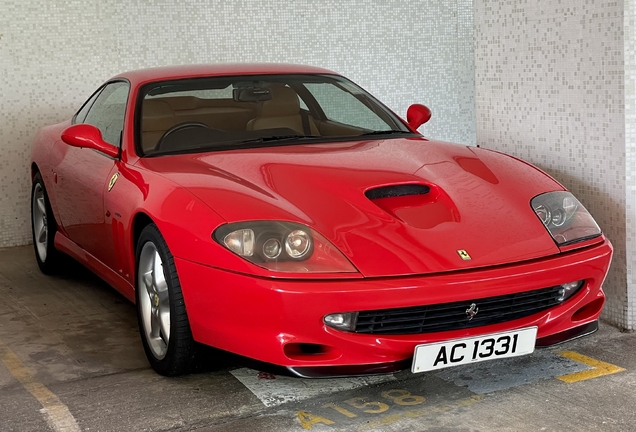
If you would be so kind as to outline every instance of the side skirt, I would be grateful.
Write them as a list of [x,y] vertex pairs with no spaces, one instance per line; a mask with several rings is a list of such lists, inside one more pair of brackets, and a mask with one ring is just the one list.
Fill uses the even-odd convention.
[[90,270],[114,288],[132,302],[135,303],[135,291],[133,286],[127,280],[104,264],[58,231],[56,234],[54,243],[56,248],[62,252],[72,257]]

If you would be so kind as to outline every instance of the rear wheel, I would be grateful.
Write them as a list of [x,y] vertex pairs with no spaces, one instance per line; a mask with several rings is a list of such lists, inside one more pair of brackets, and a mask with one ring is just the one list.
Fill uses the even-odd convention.
[[143,229],[139,237],[136,254],[137,272],[136,300],[140,332],[146,356],[154,370],[162,375],[173,376],[187,373],[192,369],[196,356],[196,344],[192,337],[184,301],[173,257],[156,225],[150,224]]
[[50,274],[54,272],[59,258],[59,253],[54,246],[54,239],[57,227],[50,205],[41,174],[38,172],[33,179],[31,199],[31,213],[33,242],[37,264],[42,272],[46,274]]

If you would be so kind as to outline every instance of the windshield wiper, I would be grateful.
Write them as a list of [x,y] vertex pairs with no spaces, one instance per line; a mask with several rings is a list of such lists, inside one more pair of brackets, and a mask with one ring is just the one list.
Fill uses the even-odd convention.
[[411,135],[414,133],[410,131],[394,130],[381,130],[379,131],[374,131],[361,134],[360,136],[384,135],[397,134],[407,134]]
[[321,136],[311,135],[305,135],[295,134],[293,135],[278,135],[262,137],[252,139],[223,142],[219,143],[219,147],[243,147],[244,145],[248,145],[258,143],[272,142],[291,141],[311,140],[319,138],[323,138]]
[[275,141],[290,140],[294,140],[299,139],[297,140],[309,139],[320,138],[319,136],[313,135],[305,135],[296,134],[292,135],[282,135],[268,136],[243,142],[264,142]]
[[252,139],[214,142],[210,142],[199,144],[195,146],[186,146],[173,149],[169,151],[162,151],[150,154],[147,156],[158,156],[170,154],[189,153],[205,150],[223,150],[248,147],[248,148],[255,144],[270,142],[293,141],[311,140],[323,138],[321,136],[311,135],[301,135],[280,135],[261,137]]

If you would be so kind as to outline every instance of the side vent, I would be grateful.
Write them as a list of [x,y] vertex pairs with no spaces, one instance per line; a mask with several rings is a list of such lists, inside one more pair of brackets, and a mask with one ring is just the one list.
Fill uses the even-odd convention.
[[386,198],[414,195],[422,195],[427,194],[431,191],[428,186],[417,184],[404,184],[400,185],[394,185],[381,187],[369,190],[365,192],[366,197],[371,200]]

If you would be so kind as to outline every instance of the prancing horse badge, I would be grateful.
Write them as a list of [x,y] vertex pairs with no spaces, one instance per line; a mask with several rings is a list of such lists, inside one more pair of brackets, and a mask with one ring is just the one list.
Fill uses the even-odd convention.
[[115,173],[110,180],[108,187],[108,188],[109,193],[114,186],[119,176],[119,173]]
[[473,259],[471,257],[466,250],[457,250],[457,252],[461,259],[467,261],[465,260],[469,260]]

